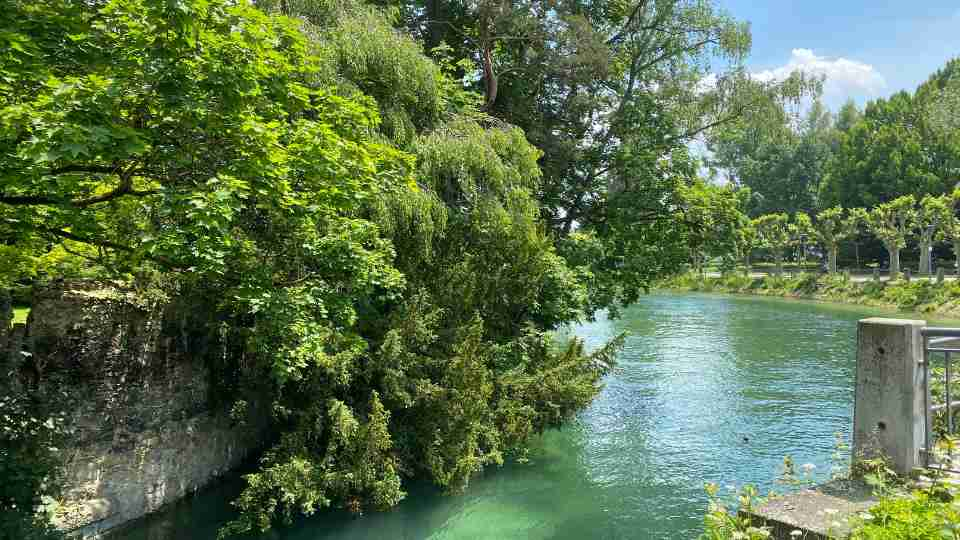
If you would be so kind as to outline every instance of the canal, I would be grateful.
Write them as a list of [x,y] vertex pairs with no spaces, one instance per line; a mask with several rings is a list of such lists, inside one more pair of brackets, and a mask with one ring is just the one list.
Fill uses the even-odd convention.
[[[624,330],[630,333],[617,367],[597,400],[562,431],[548,433],[536,443],[529,464],[510,464],[475,479],[463,496],[443,496],[427,486],[410,485],[408,498],[396,510],[356,517],[328,511],[261,537],[272,540],[470,540],[503,539],[568,540],[601,539],[690,539],[698,536],[706,504],[703,483],[716,482],[728,490],[751,482],[765,491],[782,487],[774,483],[786,454],[798,464],[813,463],[816,478],[829,477],[837,432],[848,438],[852,415],[856,320],[883,313],[862,308],[763,298],[685,294],[658,294],[644,298],[615,321],[603,319],[568,330],[595,347]],[[220,525],[231,517],[229,502],[241,485],[232,478],[123,531],[117,540],[213,540]]]

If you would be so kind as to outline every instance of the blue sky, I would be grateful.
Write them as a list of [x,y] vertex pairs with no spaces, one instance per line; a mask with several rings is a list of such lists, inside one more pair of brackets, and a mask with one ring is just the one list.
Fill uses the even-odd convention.
[[720,5],[738,19],[750,21],[754,47],[748,65],[751,71],[769,77],[777,77],[795,68],[828,75],[823,100],[835,111],[850,96],[861,105],[870,99],[887,96],[902,89],[912,90],[949,59],[960,55],[960,0],[719,0]]

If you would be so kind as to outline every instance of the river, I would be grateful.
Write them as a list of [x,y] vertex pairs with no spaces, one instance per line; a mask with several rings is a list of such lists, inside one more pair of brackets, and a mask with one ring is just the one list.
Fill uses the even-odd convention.
[[[443,496],[427,486],[410,485],[408,498],[395,510],[356,518],[328,511],[261,537],[272,540],[485,540],[690,539],[698,536],[706,503],[703,485],[710,480],[728,489],[752,482],[765,492],[775,487],[784,455],[791,455],[797,464],[812,463],[816,478],[829,476],[838,431],[848,438],[852,417],[856,320],[885,312],[863,308],[764,298],[690,294],[659,294],[645,297],[617,320],[602,319],[569,330],[596,347],[622,331],[630,332],[617,368],[594,403],[563,430],[549,433],[536,443],[529,464],[510,464],[473,480],[464,496]],[[240,483],[233,478],[124,530],[115,540],[213,540],[218,527],[232,515],[228,501],[237,493]]]

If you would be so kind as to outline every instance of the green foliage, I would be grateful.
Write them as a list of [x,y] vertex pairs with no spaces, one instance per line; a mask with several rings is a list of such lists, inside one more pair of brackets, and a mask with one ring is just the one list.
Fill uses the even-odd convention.
[[906,240],[913,231],[916,225],[917,214],[915,209],[916,201],[911,194],[877,206],[859,215],[871,233],[880,240],[889,252],[891,276],[896,277],[899,271],[899,251],[906,246]]
[[[615,309],[636,299],[655,279],[682,266],[692,255],[683,245],[687,238],[696,239],[704,225],[679,217],[680,188],[696,184],[698,164],[688,155],[687,144],[710,127],[724,124],[756,111],[760,102],[808,95],[818,83],[798,74],[782,82],[760,83],[749,77],[743,63],[750,47],[749,25],[730,16],[715,2],[676,0],[632,5],[607,3],[542,5],[528,2],[425,2],[415,0],[393,3],[407,28],[430,50],[440,48],[472,89],[483,93],[485,113],[520,127],[543,155],[539,162],[543,172],[537,195],[541,215],[558,239],[559,251],[572,265],[589,270],[590,299],[595,306]],[[581,265],[586,254],[601,257]],[[710,82],[720,66],[724,66],[714,85]]]
[[917,492],[907,497],[889,497],[883,499],[869,511],[870,517],[851,534],[851,540],[940,540],[960,538],[960,505],[955,501],[945,501],[924,492]]
[[796,240],[796,227],[789,222],[789,216],[783,213],[778,214],[766,214],[753,220],[753,226],[757,232],[760,245],[770,250],[774,257],[777,274],[782,273],[783,260],[786,250],[793,246]]
[[[245,4],[218,2],[183,4],[183,12],[161,1],[110,1],[95,11],[73,1],[14,2],[3,12],[16,21],[24,57],[7,65],[6,77],[12,88],[1,104],[4,181],[0,188],[5,238],[37,254],[41,240],[76,240],[99,248],[92,261],[115,273],[148,261],[164,268],[187,268],[203,274],[223,275],[244,270],[236,259],[254,261],[264,246],[263,226],[252,226],[255,219],[289,230],[351,211],[375,188],[403,183],[406,157],[368,138],[379,119],[368,101],[345,99],[309,84],[320,68],[293,20],[267,16]],[[68,40],[49,39],[63,33],[73,36]]]
[[953,317],[960,314],[960,283],[951,280],[940,284],[925,279],[907,282],[902,280],[888,282],[852,281],[840,274],[824,275],[801,272],[793,275],[783,274],[752,278],[747,276],[730,274],[720,277],[705,277],[693,274],[686,274],[661,281],[659,286],[666,289],[687,290],[710,292],[747,293],[774,296],[811,298],[821,300],[900,309],[905,311],[939,313]]
[[[366,296],[341,318],[337,333],[320,323],[337,312],[320,313],[302,290],[271,291],[248,301],[257,310],[256,349],[272,356],[272,376],[282,387],[276,407],[284,434],[280,442],[263,456],[260,471],[247,476],[247,486],[237,503],[242,515],[223,534],[260,530],[326,506],[340,506],[356,513],[391,506],[401,499],[403,476],[422,476],[451,492],[461,491],[484,467],[500,465],[511,456],[524,457],[527,440],[546,429],[558,426],[592,399],[620,341],[589,355],[577,340],[561,347],[553,343],[546,331],[593,313],[587,295],[588,268],[573,268],[558,253],[540,221],[538,150],[527,142],[522,131],[495,121],[471,108],[471,100],[438,71],[435,90],[443,99],[444,115],[420,115],[421,97],[389,101],[407,91],[393,87],[411,84],[403,70],[431,66],[424,56],[400,61],[401,71],[378,60],[376,51],[402,49],[409,55],[410,42],[388,29],[375,13],[347,11],[327,19],[310,17],[312,37],[321,51],[338,42],[338,87],[356,86],[411,119],[409,136],[399,137],[387,127],[383,132],[416,155],[415,188],[386,190],[365,200],[361,214],[377,226],[355,228],[371,246],[380,238],[394,248],[386,258],[353,255],[346,261],[367,261],[360,268],[373,268],[376,288],[351,286],[352,293],[382,290],[387,294]],[[402,281],[388,272],[390,266],[402,272]],[[351,49],[347,41],[365,41]]]
[[871,207],[905,195],[914,195],[918,200],[925,194],[939,195],[952,191],[957,166],[960,161],[960,147],[956,143],[956,137],[947,137],[939,126],[943,125],[937,104],[950,102],[937,100],[944,80],[941,74],[936,74],[914,94],[899,92],[887,99],[879,99],[868,103],[861,118],[852,122],[848,129],[840,133],[837,147],[828,167],[823,197],[828,204]]
[[[363,496],[375,507],[386,507],[400,499],[399,483],[384,432],[390,415],[377,405],[375,389],[350,386],[368,345],[356,328],[362,311],[397,298],[406,282],[393,265],[394,248],[362,214],[377,194],[411,189],[412,158],[376,140],[379,117],[370,99],[356,95],[344,97],[315,82],[323,68],[293,19],[267,15],[244,2],[118,0],[95,5],[53,0],[45,2],[6,2],[3,25],[14,24],[24,52],[17,62],[4,64],[6,79],[17,92],[4,92],[0,106],[3,181],[0,190],[1,236],[34,260],[52,259],[61,247],[108,275],[159,271],[179,281],[180,290],[199,298],[212,298],[222,317],[249,335],[249,351],[275,392],[278,423],[289,428],[311,420],[318,435],[316,451],[301,448],[307,464],[323,478],[307,485],[295,503],[260,507],[267,515],[311,508],[330,499],[342,504]],[[364,413],[333,407],[339,393],[351,396],[349,404]],[[265,466],[291,457],[275,449]],[[301,411],[289,408],[295,402],[314,404]],[[351,417],[367,418],[351,429]],[[304,434],[293,429],[286,440]],[[322,431],[327,421],[338,429]]]
[[905,195],[913,195],[919,200],[925,195],[942,195],[952,190],[960,160],[960,142],[956,122],[960,91],[959,63],[955,58],[911,93],[899,92],[888,98],[871,101],[862,112],[852,101],[845,103],[834,117],[816,98],[804,117],[798,118],[795,102],[775,95],[756,100],[757,105],[732,121],[723,123],[709,131],[707,142],[712,152],[709,164],[714,172],[752,190],[750,216],[767,213],[804,211],[811,214],[832,206],[873,207]]
[[960,189],[956,189],[950,194],[948,202],[949,209],[945,218],[940,225],[940,239],[950,243],[955,255],[957,266],[954,268],[960,268],[960,219],[957,215],[957,207],[960,200]]
[[739,208],[740,203],[736,191],[728,187],[716,186],[699,181],[687,186],[681,186],[679,192],[682,203],[682,219],[689,224],[686,242],[690,249],[694,268],[702,272],[705,257],[722,257],[734,254],[742,243],[749,240],[748,233],[738,233],[746,220]]
[[[245,476],[247,486],[235,504],[242,514],[220,531],[220,537],[269,529],[276,519],[288,525],[296,515],[310,515],[338,500],[356,512],[360,512],[364,504],[376,509],[385,510],[397,504],[404,496],[397,471],[397,462],[391,452],[393,445],[388,427],[390,415],[381,402],[377,393],[373,392],[364,418],[358,418],[347,404],[335,399],[313,401],[298,415],[301,422],[310,422],[284,434],[282,440],[262,458],[261,471]],[[318,443],[326,446],[320,459],[309,453]]]
[[30,307],[22,307],[18,306],[13,308],[13,314],[12,323],[15,324],[21,323],[25,323],[30,311]]
[[934,241],[941,238],[944,224],[954,217],[954,211],[949,197],[926,195],[919,202],[916,214],[916,233],[920,250],[920,264],[919,273],[929,274],[931,270],[930,259],[930,254]]
[[50,524],[50,518],[55,506],[54,500],[58,493],[58,477],[61,463],[58,449],[66,434],[66,427],[62,415],[38,407],[35,400],[22,391],[4,386],[0,395],[0,455],[0,540],[54,540],[63,536]]
[[740,512],[748,512],[757,504],[761,502],[756,488],[748,485],[741,489],[736,498],[739,505],[739,511],[730,509],[719,495],[719,487],[715,484],[707,484],[705,489],[709,498],[708,509],[704,519],[704,532],[698,540],[765,540],[770,538],[770,531],[766,528],[755,526],[752,518]]
[[815,100],[805,117],[798,123],[790,109],[790,100],[766,98],[763,102],[765,106],[759,111],[713,129],[707,142],[713,154],[709,164],[719,173],[726,174],[736,185],[751,188],[750,213],[751,217],[766,213],[785,212],[789,214],[797,212],[813,212],[818,206],[818,196],[836,136],[832,116],[819,100]]
[[859,233],[860,219],[860,212],[851,211],[846,216],[842,207],[835,207],[819,212],[813,222],[806,214],[797,213],[795,217],[799,232],[810,235],[825,248],[828,254],[828,271],[834,274],[837,270],[837,260],[840,244],[846,240],[855,237]]

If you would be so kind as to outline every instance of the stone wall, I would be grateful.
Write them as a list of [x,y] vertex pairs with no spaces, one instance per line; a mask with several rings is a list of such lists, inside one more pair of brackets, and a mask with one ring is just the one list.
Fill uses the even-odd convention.
[[83,538],[96,537],[110,529],[151,512],[194,491],[240,463],[263,444],[265,420],[254,402],[237,412],[236,396],[221,396],[211,384],[211,358],[223,358],[232,352],[230,341],[193,308],[169,302],[159,307],[145,307],[135,294],[104,282],[71,282],[37,292],[27,324],[9,327],[9,306],[0,305],[0,353],[7,391],[30,392],[66,414],[69,443],[59,450],[64,462],[64,491],[56,511],[56,525]]

